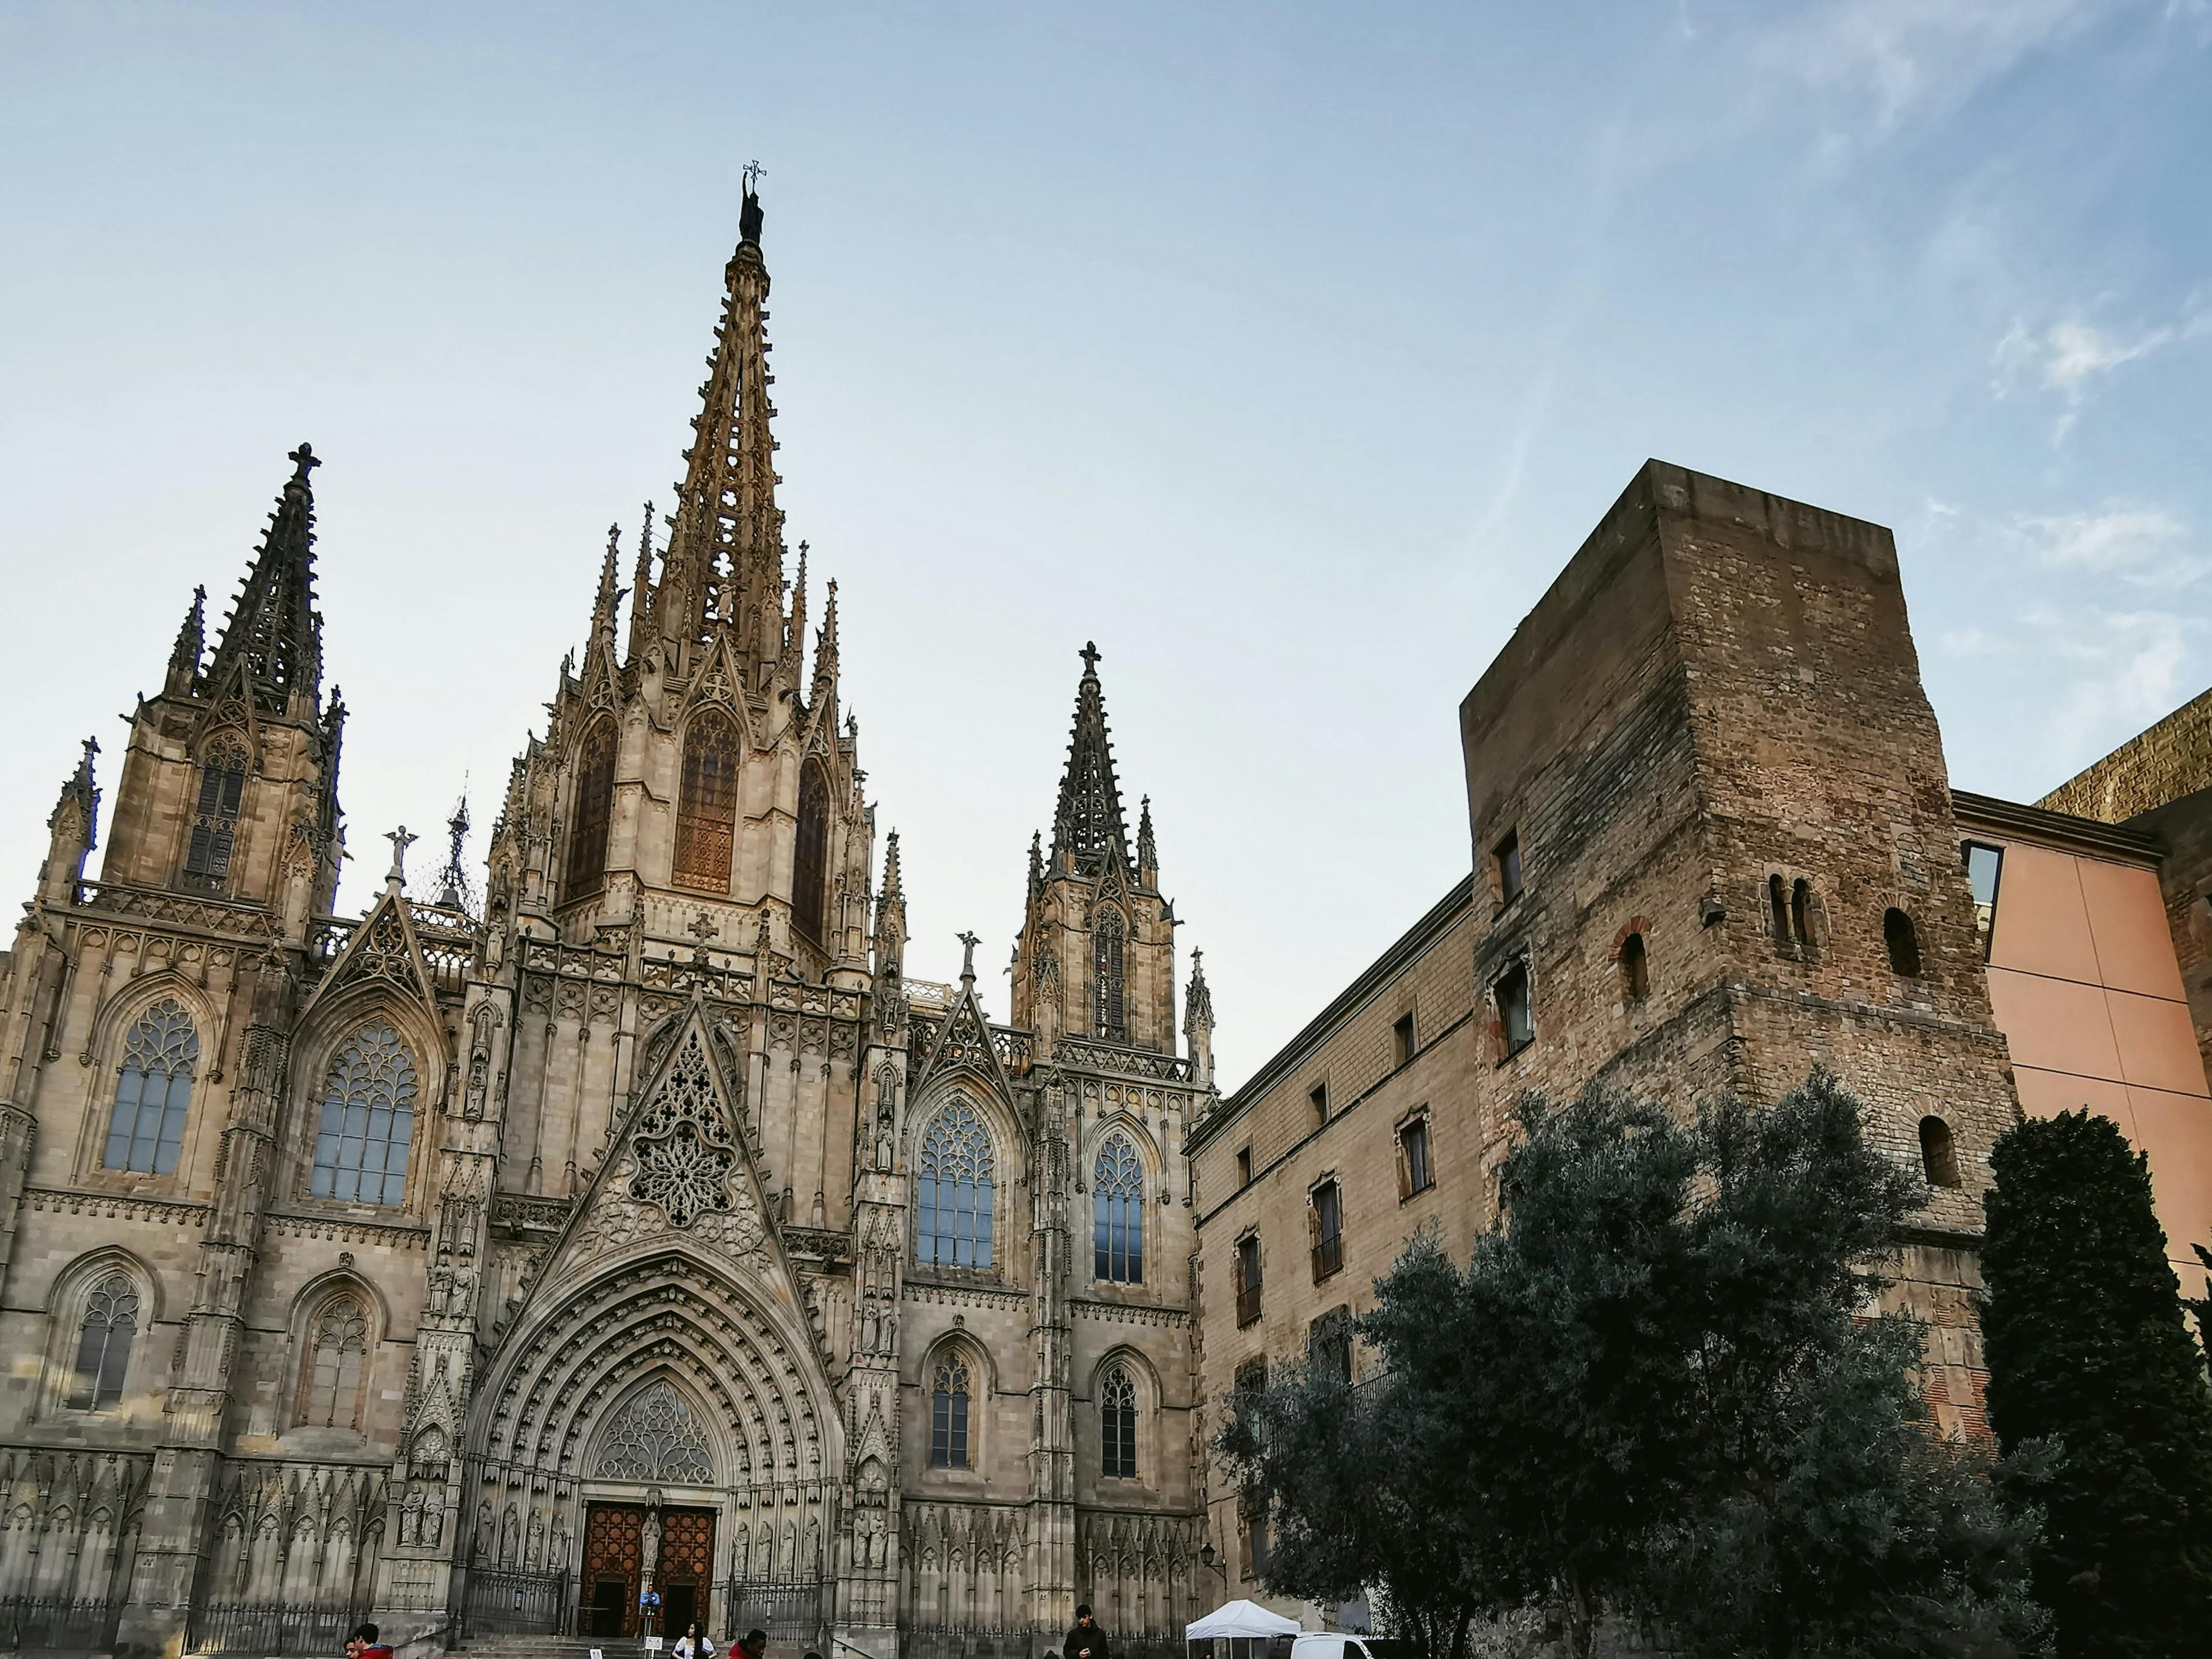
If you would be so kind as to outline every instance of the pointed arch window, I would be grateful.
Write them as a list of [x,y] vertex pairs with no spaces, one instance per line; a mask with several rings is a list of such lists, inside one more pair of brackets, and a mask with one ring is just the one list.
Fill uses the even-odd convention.
[[176,1171],[200,1043],[191,1017],[173,1000],[163,999],[142,1013],[126,1039],[101,1161],[104,1168],[167,1176]]
[[403,1203],[418,1091],[416,1066],[405,1042],[389,1023],[377,1022],[358,1030],[339,1048],[325,1079],[310,1188],[313,1196],[395,1207]]
[[802,767],[799,794],[792,904],[792,923],[805,937],[819,944],[823,941],[826,910],[830,817],[830,791],[821,764],[811,762]]
[[1127,1041],[1124,983],[1125,925],[1118,910],[1103,906],[1093,919],[1092,932],[1094,1011],[1094,1036],[1117,1043]]
[[364,1306],[351,1294],[341,1294],[326,1302],[314,1315],[309,1334],[310,1346],[301,1376],[299,1420],[307,1426],[358,1429],[366,1368],[369,1324]]
[[574,764],[576,779],[571,806],[571,822],[562,896],[563,902],[598,892],[603,885],[611,811],[616,752],[616,731],[611,719],[602,718],[591,724],[579,746]]
[[244,744],[234,736],[224,736],[210,745],[203,758],[200,785],[185,868],[185,885],[221,892],[225,886],[234,848],[249,757]]
[[82,1319],[68,1404],[73,1409],[102,1411],[113,1407],[121,1399],[140,1310],[138,1292],[127,1275],[114,1273],[104,1279],[89,1295]]
[[740,741],[733,721],[716,709],[702,711],[690,723],[684,743],[673,866],[673,880],[681,886],[726,894],[732,880]]
[[992,1265],[994,1170],[989,1135],[973,1103],[957,1096],[935,1115],[922,1139],[917,1170],[918,1257],[922,1265],[986,1269]]
[[1134,1285],[1142,1283],[1144,1194],[1143,1168],[1135,1146],[1127,1134],[1118,1130],[1107,1136],[1095,1160],[1093,1174],[1094,1210],[1094,1277],[1099,1281]]
[[966,1361],[957,1354],[947,1354],[938,1361],[933,1382],[930,1466],[938,1468],[970,1468],[969,1437],[970,1400],[970,1377]]
[[1136,1441],[1137,1396],[1135,1387],[1125,1366],[1115,1364],[1104,1375],[1100,1395],[1102,1474],[1108,1477],[1134,1478],[1138,1473]]

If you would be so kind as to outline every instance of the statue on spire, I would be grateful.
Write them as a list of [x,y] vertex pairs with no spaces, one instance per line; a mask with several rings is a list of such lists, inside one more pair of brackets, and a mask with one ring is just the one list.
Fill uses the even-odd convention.
[[740,217],[740,241],[756,244],[759,243],[763,216],[757,191],[758,180],[764,176],[764,169],[757,160],[748,162],[743,171],[743,197]]

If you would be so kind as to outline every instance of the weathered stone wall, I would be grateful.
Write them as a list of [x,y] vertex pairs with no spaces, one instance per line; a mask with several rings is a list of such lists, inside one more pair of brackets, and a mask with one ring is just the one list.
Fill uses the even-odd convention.
[[2046,809],[2109,823],[2124,822],[2212,786],[2212,689],[2208,690],[2067,781],[2036,804]]

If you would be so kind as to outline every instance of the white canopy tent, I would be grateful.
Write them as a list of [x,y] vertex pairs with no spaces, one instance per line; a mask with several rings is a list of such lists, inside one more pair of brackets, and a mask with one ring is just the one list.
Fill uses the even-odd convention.
[[1296,1635],[1301,1627],[1297,1620],[1270,1612],[1250,1600],[1234,1600],[1186,1626],[1187,1640],[1200,1640],[1218,1638],[1264,1639],[1279,1635]]
[[1194,1642],[1222,1638],[1265,1643],[1274,1637],[1294,1637],[1301,1628],[1297,1620],[1271,1612],[1252,1601],[1242,1599],[1231,1601],[1186,1626],[1187,1640]]

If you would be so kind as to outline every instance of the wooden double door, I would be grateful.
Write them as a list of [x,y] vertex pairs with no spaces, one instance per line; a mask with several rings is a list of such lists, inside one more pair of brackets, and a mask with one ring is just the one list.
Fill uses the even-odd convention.
[[663,1601],[649,1633],[641,1622],[638,1598],[642,1587],[647,1509],[639,1504],[596,1503],[587,1505],[580,1578],[579,1621],[585,1634],[608,1638],[658,1634],[675,1639],[695,1620],[706,1629],[709,1615],[716,1513],[708,1509],[664,1507],[659,1510],[659,1544],[652,1582]]

